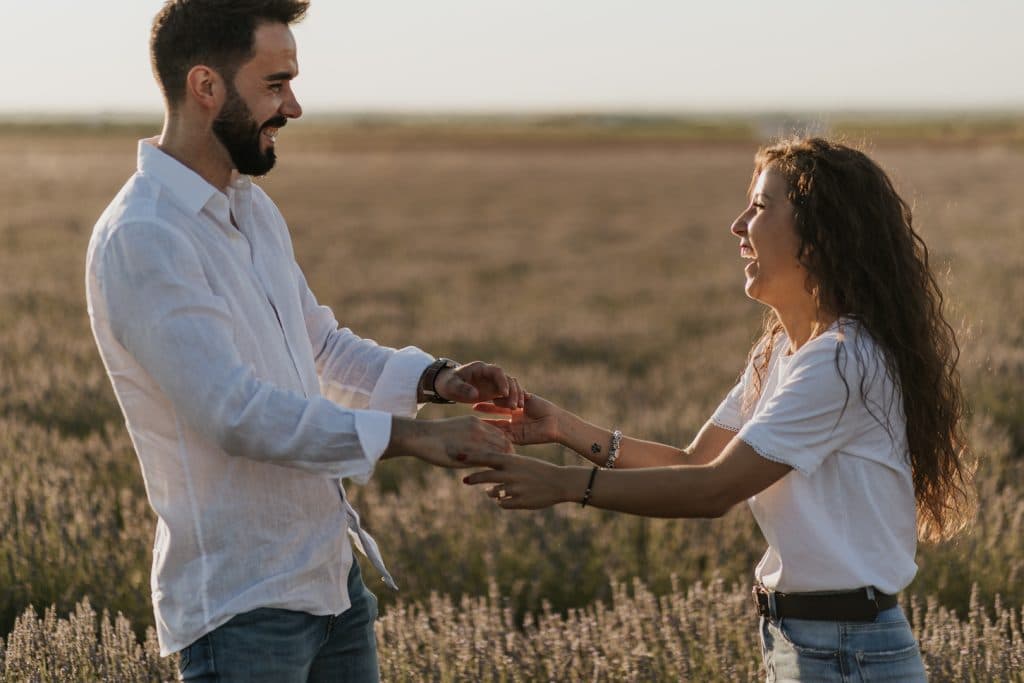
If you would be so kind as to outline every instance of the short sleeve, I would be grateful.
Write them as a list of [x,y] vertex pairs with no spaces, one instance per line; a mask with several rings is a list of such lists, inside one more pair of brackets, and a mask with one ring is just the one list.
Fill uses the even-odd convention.
[[715,425],[729,431],[736,432],[740,431],[744,423],[742,412],[742,402],[745,389],[745,375],[729,392],[711,416],[711,422]]
[[842,342],[830,335],[815,340],[808,344],[789,360],[789,367],[774,393],[761,404],[752,417],[739,431],[737,436],[765,458],[788,465],[806,475],[812,474],[830,454],[842,448],[848,439],[850,427],[841,420],[852,395],[848,387],[857,387],[858,378],[841,376],[836,357],[843,361]]

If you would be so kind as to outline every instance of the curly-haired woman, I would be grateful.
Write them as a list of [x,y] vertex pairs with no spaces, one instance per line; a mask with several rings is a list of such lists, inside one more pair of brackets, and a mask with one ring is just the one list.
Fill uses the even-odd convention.
[[941,292],[929,267],[927,247],[913,228],[911,212],[883,170],[862,152],[822,138],[788,140],[758,151],[747,206],[731,226],[746,264],[745,293],[768,307],[764,332],[753,348],[744,374],[687,448],[633,439],[594,425],[535,395],[503,425],[517,444],[559,442],[591,460],[595,467],[559,467],[536,459],[500,454],[472,459],[490,468],[467,477],[467,484],[491,483],[489,493],[504,508],[541,508],[566,501],[650,517],[718,517],[746,499],[770,546],[754,572],[763,656],[769,680],[844,680],[859,673],[866,680],[924,680],[925,674],[918,647],[896,597],[914,578],[916,540],[946,537],[962,525],[970,475],[964,463],[963,402],[956,366],[959,351],[952,328],[943,317]]

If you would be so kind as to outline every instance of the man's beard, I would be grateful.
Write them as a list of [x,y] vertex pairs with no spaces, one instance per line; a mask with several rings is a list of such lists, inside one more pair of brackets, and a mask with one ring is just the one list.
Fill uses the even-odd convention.
[[282,115],[269,120],[261,126],[255,121],[251,111],[232,83],[228,83],[227,99],[212,127],[214,133],[227,150],[236,169],[244,175],[261,176],[269,172],[276,163],[276,155],[272,146],[264,153],[260,148],[262,130],[267,127],[281,128],[288,122]]

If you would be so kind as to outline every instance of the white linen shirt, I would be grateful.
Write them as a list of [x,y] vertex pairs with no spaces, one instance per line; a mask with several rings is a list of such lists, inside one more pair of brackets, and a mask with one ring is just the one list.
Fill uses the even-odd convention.
[[916,509],[901,395],[887,371],[881,350],[863,327],[853,320],[842,319],[791,354],[784,333],[776,345],[757,401],[745,407],[743,397],[752,380],[751,366],[715,412],[711,422],[734,432],[764,458],[790,465],[794,470],[747,501],[769,545],[754,574],[762,585],[784,593],[849,590],[869,586],[894,594],[906,587],[916,574]]
[[363,531],[340,483],[345,476],[365,483],[390,440],[391,415],[415,415],[417,382],[432,357],[413,347],[391,350],[339,327],[330,309],[318,305],[297,265],[285,221],[269,197],[246,176],[234,177],[226,194],[146,140],[139,143],[138,168],[97,222],[87,251],[86,288],[91,326],[141,465],[148,498],[157,516],[151,585],[161,655],[178,651],[235,615],[265,606],[318,614],[339,614],[350,606],[346,579],[353,560],[348,530],[390,586],[395,586],[372,539]]

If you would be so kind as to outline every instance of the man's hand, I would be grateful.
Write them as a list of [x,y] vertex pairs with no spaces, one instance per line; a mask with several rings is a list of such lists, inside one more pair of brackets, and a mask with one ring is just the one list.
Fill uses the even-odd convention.
[[475,361],[452,369],[443,369],[437,376],[434,384],[439,395],[447,400],[464,403],[493,401],[495,405],[510,409],[523,408],[525,393],[515,378],[507,375],[500,367],[479,361]]
[[515,410],[488,403],[479,403],[474,406],[475,411],[492,415],[505,415],[510,419],[494,419],[485,421],[504,431],[515,445],[554,443],[560,442],[562,433],[560,416],[567,414],[565,410],[534,394],[526,394],[523,409]]
[[464,416],[438,420],[417,420],[395,417],[392,421],[391,439],[382,459],[403,456],[412,456],[434,465],[449,468],[468,467],[468,459],[482,456],[489,453],[512,453],[512,445],[502,431],[473,416]]

